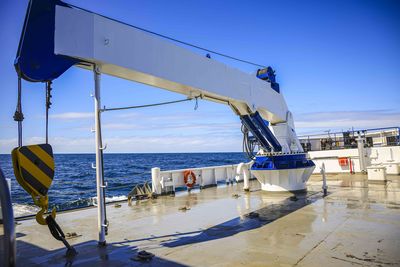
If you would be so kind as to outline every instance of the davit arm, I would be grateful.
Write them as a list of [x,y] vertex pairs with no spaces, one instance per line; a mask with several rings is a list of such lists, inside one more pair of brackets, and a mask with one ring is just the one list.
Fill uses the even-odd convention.
[[102,73],[184,94],[190,98],[198,97],[220,103],[228,104],[241,119],[243,124],[252,134],[264,152],[282,152],[286,153],[303,151],[296,134],[292,116],[281,93],[272,68],[258,70],[256,74],[249,74],[188,50],[175,44],[126,24],[91,12],[72,7],[60,1],[46,0],[42,1],[32,0],[30,4],[16,60],[16,69],[24,79],[32,81],[46,81],[55,79],[71,66],[76,65],[85,68],[91,68],[92,63],[97,65]]

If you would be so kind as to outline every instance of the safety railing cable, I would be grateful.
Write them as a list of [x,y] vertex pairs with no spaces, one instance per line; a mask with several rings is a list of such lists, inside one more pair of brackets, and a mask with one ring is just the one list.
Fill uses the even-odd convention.
[[[114,108],[106,108],[104,105],[103,109],[100,110],[101,112],[110,111],[122,110],[133,109],[151,107],[165,105],[177,103],[189,101],[193,100],[193,98],[186,98],[186,99],[171,101],[157,103],[141,105],[133,106],[122,107]],[[197,101],[197,98],[196,99]]]

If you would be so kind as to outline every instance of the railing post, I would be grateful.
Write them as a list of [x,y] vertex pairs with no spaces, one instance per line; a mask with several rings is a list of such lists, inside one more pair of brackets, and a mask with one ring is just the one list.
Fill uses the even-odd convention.
[[358,153],[359,159],[360,171],[364,173],[366,172],[366,161],[364,144],[365,138],[362,137],[360,132],[358,132],[357,143]]
[[326,181],[325,165],[323,162],[321,168],[322,179],[322,183],[323,195],[326,196],[327,196],[327,189],[328,189]]
[[16,266],[16,240],[15,233],[14,218],[11,199],[9,186],[0,167],[0,201],[4,232],[4,240],[3,238],[4,246],[4,251],[3,258],[0,263],[1,266]]
[[96,180],[97,192],[98,226],[99,235],[98,242],[99,246],[106,246],[106,241],[105,237],[107,224],[105,216],[105,206],[104,189],[103,164],[102,144],[101,125],[101,112],[100,83],[101,73],[100,66],[95,65],[93,70],[94,74],[95,90],[94,98],[95,118],[95,135],[96,157]]
[[152,193],[157,194],[161,194],[160,173],[160,168],[156,167],[155,167],[151,169],[152,185]]

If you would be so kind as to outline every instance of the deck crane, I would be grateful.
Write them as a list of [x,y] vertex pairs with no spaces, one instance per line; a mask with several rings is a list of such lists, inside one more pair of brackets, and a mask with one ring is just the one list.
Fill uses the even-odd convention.
[[251,133],[247,141],[257,143],[260,149],[255,156],[251,171],[261,183],[263,190],[276,191],[292,191],[305,189],[305,184],[315,167],[314,163],[307,158],[296,135],[292,114],[288,109],[284,98],[275,79],[275,75],[271,67],[258,70],[256,74],[249,74],[228,66],[208,57],[200,55],[159,37],[122,22],[55,0],[30,0],[15,63],[16,70],[20,78],[34,82],[48,82],[57,78],[72,66],[82,67],[93,71],[95,83],[95,95],[94,93],[96,132],[96,172],[99,221],[99,242],[105,242],[105,223],[104,185],[102,169],[101,109],[100,96],[100,76],[106,74],[179,93],[191,98],[199,98],[225,104],[230,106],[235,114],[240,116],[245,133]]

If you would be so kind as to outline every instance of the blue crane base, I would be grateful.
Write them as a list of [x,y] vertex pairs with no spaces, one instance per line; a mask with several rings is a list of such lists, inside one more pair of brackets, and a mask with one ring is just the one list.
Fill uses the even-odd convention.
[[314,161],[307,159],[307,158],[305,153],[300,153],[298,154],[282,154],[263,156],[257,156],[251,170],[275,170],[288,169],[303,168],[315,166]]

